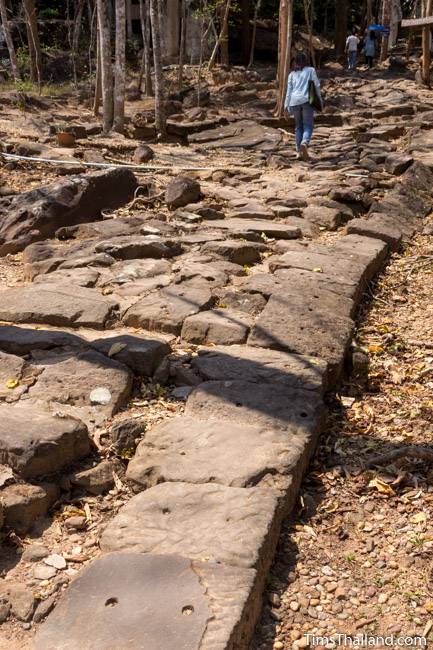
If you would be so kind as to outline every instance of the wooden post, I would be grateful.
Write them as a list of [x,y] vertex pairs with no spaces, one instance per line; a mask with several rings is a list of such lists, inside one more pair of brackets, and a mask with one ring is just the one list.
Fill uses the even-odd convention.
[[[431,53],[430,48],[431,26],[427,24],[422,30],[422,49],[423,53],[422,58],[422,80],[425,85],[430,86],[430,75]],[[425,17],[431,16],[433,7],[433,0],[426,0]]]

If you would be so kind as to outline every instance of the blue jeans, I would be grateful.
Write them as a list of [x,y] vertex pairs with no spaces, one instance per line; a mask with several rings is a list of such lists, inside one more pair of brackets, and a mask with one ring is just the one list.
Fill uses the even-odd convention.
[[349,51],[348,54],[348,66],[349,70],[354,69],[356,69],[357,63],[358,54],[356,50],[354,51]]
[[296,150],[298,153],[300,150],[301,144],[309,144],[311,140],[314,128],[314,109],[309,103],[305,103],[297,106],[292,106],[290,109],[294,116],[295,120],[295,128]]

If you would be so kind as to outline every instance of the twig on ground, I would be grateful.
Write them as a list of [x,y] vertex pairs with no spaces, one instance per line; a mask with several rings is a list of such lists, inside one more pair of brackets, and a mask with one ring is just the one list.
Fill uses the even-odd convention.
[[407,446],[373,457],[368,461],[363,463],[364,469],[368,469],[374,466],[386,465],[402,458],[408,458],[425,460],[433,463],[433,449],[425,447],[415,446]]

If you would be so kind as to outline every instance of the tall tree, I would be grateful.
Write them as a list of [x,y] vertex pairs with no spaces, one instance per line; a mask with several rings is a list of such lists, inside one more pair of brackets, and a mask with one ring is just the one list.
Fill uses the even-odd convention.
[[[431,26],[429,25],[423,28],[422,35],[422,48],[423,52],[422,59],[422,80],[425,85],[430,85],[430,75],[431,53]],[[425,16],[427,17],[432,15],[433,9],[433,0],[426,0],[425,9]]]
[[[391,4],[393,0],[383,0],[382,5],[381,24],[385,27],[390,28],[392,8]],[[389,37],[385,35],[382,39],[380,55],[380,60],[385,61],[388,55],[389,43]]]
[[141,87],[144,76],[144,91],[145,95],[150,96],[153,94],[152,85],[150,48],[150,31],[149,0],[139,0],[140,6],[140,20],[143,44],[143,51],[139,82],[139,89]]
[[304,0],[304,10],[305,20],[307,28],[309,40],[309,51],[312,64],[315,68],[316,63],[315,58],[315,51],[313,45],[313,29],[314,7],[313,0]]
[[161,138],[165,137],[166,133],[165,95],[162,59],[161,36],[161,13],[160,0],[150,0],[150,17],[152,36],[155,79],[155,122],[158,135]]
[[100,46],[101,78],[103,105],[103,128],[104,132],[108,132],[112,129],[114,108],[113,101],[113,80],[112,59],[110,22],[106,0],[97,0],[99,40]]
[[277,77],[278,83],[278,95],[276,112],[279,117],[283,116],[285,98],[287,90],[287,82],[290,69],[293,29],[293,0],[280,0],[279,17],[279,36],[278,59]]
[[79,0],[76,4],[76,9],[74,19],[74,25],[72,39],[72,48],[71,52],[74,82],[75,86],[77,86],[77,76],[76,61],[78,53],[78,48],[81,29],[82,23],[82,19],[84,4],[85,0]]
[[0,12],[2,25],[7,46],[11,65],[12,74],[15,82],[19,81],[21,78],[18,64],[13,40],[10,28],[7,12],[7,8],[4,0],[0,0]]
[[250,0],[241,0],[240,4],[241,16],[242,38],[242,59],[244,64],[247,65],[249,61],[251,46],[251,39],[250,16]]
[[131,0],[126,0],[126,22],[127,36],[128,40],[131,40],[133,36],[132,12]]
[[187,12],[187,0],[180,0],[181,4],[180,29],[179,59],[178,64],[178,87],[180,91],[183,86],[183,73],[185,53],[186,32]]
[[118,132],[122,133],[124,129],[125,105],[125,77],[126,55],[126,7],[125,0],[115,0],[115,23],[116,27],[115,46],[115,63],[114,86],[114,130]]
[[337,57],[343,57],[345,50],[348,25],[348,11],[347,0],[335,0],[335,49]]
[[253,22],[251,41],[250,55],[249,58],[248,67],[252,66],[254,62],[254,57],[256,37],[257,27],[258,16],[260,11],[262,0],[256,0],[255,4]]
[[39,38],[37,19],[36,9],[34,0],[23,0],[23,4],[26,20],[26,26],[29,50],[30,58],[30,80],[33,82],[38,82],[39,86],[41,85],[42,77],[42,55]]
[[221,12],[221,24],[220,33],[216,42],[207,67],[212,70],[216,62],[217,53],[220,48],[222,54],[221,58],[223,64],[228,64],[228,23],[231,1],[232,0],[225,0],[225,4],[220,8]]

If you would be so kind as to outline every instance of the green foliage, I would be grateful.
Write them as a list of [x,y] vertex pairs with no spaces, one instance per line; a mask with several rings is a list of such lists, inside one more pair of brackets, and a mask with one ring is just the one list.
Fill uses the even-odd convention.
[[52,19],[59,18],[60,14],[59,9],[50,7],[46,7],[39,10],[38,17],[41,19]]

